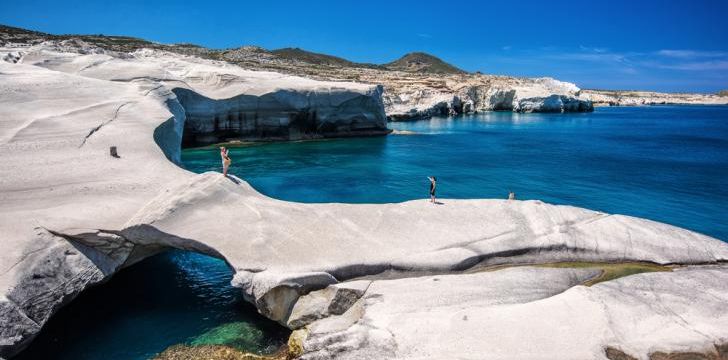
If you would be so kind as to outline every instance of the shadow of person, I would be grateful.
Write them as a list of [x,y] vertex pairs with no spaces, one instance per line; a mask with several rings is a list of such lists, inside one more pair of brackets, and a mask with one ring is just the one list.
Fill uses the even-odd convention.
[[439,205],[444,205],[444,203],[439,201],[435,201],[434,204]]
[[227,178],[233,182],[238,185],[241,184],[241,181],[235,177],[230,175],[223,175]]

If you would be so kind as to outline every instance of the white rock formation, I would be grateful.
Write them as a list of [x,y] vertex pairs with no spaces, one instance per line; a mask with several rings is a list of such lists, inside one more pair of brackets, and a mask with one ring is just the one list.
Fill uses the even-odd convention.
[[541,112],[586,112],[593,111],[593,106],[588,99],[579,98],[580,89],[573,84],[549,78],[524,79],[478,75],[453,75],[439,80],[442,84],[438,86],[433,84],[437,80],[425,81],[408,81],[400,83],[385,83],[384,101],[387,114],[393,120],[407,120],[439,115],[492,111]]
[[233,139],[298,139],[370,135],[383,135],[388,133],[381,95],[382,87],[348,82],[324,82],[270,72],[244,70],[238,66],[154,50],[141,50],[131,54],[117,54],[76,44],[75,53],[57,52],[58,44],[51,42],[26,49],[20,62],[85,77],[118,82],[130,82],[147,87],[150,92],[164,88],[175,93],[174,99],[185,113],[185,142],[192,144],[208,144]]
[[[461,275],[444,275],[372,281],[365,292],[345,313],[314,322],[304,329],[306,354],[303,359],[545,359],[605,359],[607,347],[643,359],[656,352],[683,352],[716,353],[715,345],[727,342],[728,314],[725,308],[728,298],[725,286],[728,276],[727,267],[679,269],[672,272],[645,273],[598,284],[592,287],[578,286],[583,280],[595,275],[588,270],[519,267],[504,270]],[[315,291],[302,299],[316,296]]]
[[594,102],[594,106],[633,106],[674,104],[681,105],[724,105],[728,104],[728,96],[720,96],[716,94],[671,93],[665,93],[642,91],[622,91],[600,90],[581,90],[580,98]]
[[[440,207],[421,201],[376,205],[290,203],[262,196],[242,180],[217,173],[194,174],[175,166],[184,132],[190,130],[178,88],[212,99],[239,99],[288,89],[279,95],[295,107],[305,97],[331,117],[342,111],[349,126],[363,119],[383,120],[373,87],[355,84],[327,83],[270,73],[253,73],[218,63],[157,52],[139,52],[126,59],[102,53],[62,53],[41,47],[25,49],[18,62],[0,62],[0,243],[0,356],[7,357],[26,347],[50,316],[84,289],[104,281],[120,269],[166,248],[188,249],[224,258],[237,273],[232,281],[265,316],[298,330],[306,358],[427,358],[480,357],[484,353],[503,358],[547,357],[604,359],[607,346],[644,359],[650,351],[703,350],[708,343],[726,342],[726,269],[714,264],[728,260],[728,245],[710,237],[652,221],[533,201],[448,200]],[[596,275],[590,270],[523,268],[471,274],[463,273],[475,266],[573,261],[647,261],[662,264],[701,264],[672,273],[637,275],[587,288],[577,284]],[[233,106],[217,103],[194,111],[199,118]],[[119,158],[108,155],[110,146],[117,146]],[[0,58],[19,49],[0,49]],[[527,335],[527,350],[517,346]],[[635,321],[638,314],[649,321]]]

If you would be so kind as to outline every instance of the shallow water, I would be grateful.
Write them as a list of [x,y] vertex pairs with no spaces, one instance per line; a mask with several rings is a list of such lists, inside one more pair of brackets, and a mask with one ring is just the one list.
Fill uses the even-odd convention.
[[241,290],[230,286],[233,271],[221,260],[194,253],[175,250],[152,257],[119,272],[107,283],[87,290],[53,317],[35,341],[16,359],[66,359],[70,360],[147,359],[175,344],[226,344],[249,352],[272,353],[288,340],[289,331],[259,315],[254,307],[243,300]]
[[[438,179],[438,196],[445,198],[505,198],[511,189],[519,199],[539,199],[550,203],[574,205],[602,211],[642,217],[677,225],[728,241],[728,106],[657,106],[633,108],[599,108],[592,114],[521,114],[498,112],[451,118],[436,118],[408,123],[389,123],[394,130],[411,135],[395,134],[388,137],[265,144],[231,148],[232,173],[248,181],[262,193],[279,199],[307,202],[395,202],[426,197],[429,185],[426,176],[435,175]],[[183,165],[194,172],[221,171],[217,149],[188,149],[183,152]]]

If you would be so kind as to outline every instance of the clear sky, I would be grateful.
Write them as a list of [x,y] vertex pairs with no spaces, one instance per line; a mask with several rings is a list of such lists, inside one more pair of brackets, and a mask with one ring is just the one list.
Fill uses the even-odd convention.
[[216,48],[258,45],[266,48],[295,47],[340,56],[354,61],[380,63],[391,61],[410,51],[426,51],[468,71],[521,76],[550,76],[575,83],[583,88],[634,89],[713,92],[728,88],[728,0],[712,0],[510,1],[398,1],[394,0],[340,1],[220,1],[156,0],[152,1],[0,0],[0,23],[52,33],[100,33],[108,35],[128,35],[165,43],[188,42]]

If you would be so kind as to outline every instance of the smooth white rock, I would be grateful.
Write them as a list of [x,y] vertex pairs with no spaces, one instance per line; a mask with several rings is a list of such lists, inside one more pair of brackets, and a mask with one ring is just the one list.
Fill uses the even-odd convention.
[[[315,322],[308,326],[303,359],[578,359],[606,359],[605,348],[611,346],[641,360],[656,352],[712,352],[714,344],[726,344],[728,323],[728,292],[724,289],[728,276],[728,267],[681,268],[673,272],[643,273],[598,284],[591,287],[575,286],[595,273],[586,270],[521,267],[489,272],[464,275],[445,275],[373,281],[358,304],[356,321],[343,322],[335,317]],[[340,326],[329,326],[333,321],[339,321]]]

